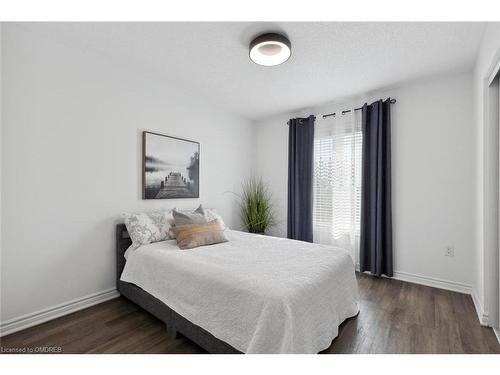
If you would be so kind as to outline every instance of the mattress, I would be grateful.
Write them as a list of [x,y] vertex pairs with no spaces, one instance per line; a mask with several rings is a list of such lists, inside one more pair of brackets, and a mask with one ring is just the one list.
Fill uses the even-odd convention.
[[338,333],[338,326],[347,318],[354,316],[358,313],[358,292],[354,265],[351,257],[346,251],[334,247],[236,231],[226,230],[229,242],[180,251],[175,241],[170,240],[142,246],[128,253],[127,261],[121,276],[122,281],[133,283],[163,302],[179,314],[244,353],[316,353],[327,348]]

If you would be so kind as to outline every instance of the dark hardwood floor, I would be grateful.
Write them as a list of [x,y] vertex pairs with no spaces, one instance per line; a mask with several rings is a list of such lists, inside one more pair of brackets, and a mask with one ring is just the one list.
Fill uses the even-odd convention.
[[[500,347],[492,330],[480,326],[471,297],[467,295],[394,280],[379,278],[358,274],[360,297],[360,312],[357,317],[349,319],[341,325],[338,336],[324,353],[500,353]],[[28,329],[0,338],[1,348],[38,347],[60,347],[63,353],[204,353],[204,350],[182,336],[176,339],[167,337],[165,325],[160,321],[124,298],[118,298]]]

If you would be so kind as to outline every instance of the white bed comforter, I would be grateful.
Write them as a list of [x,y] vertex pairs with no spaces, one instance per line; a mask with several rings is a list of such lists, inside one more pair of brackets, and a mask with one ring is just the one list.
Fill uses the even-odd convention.
[[327,348],[338,333],[338,327],[345,319],[358,314],[358,293],[353,261],[346,251],[334,247],[226,230],[229,242],[187,250],[180,250],[174,241],[165,241],[139,247],[129,255],[120,280],[137,285],[166,304],[181,315],[242,352],[249,353],[316,353]]

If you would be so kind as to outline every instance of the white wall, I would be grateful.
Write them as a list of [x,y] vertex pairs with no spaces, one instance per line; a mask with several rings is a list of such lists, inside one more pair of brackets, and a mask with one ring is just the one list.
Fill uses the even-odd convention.
[[[1,213],[3,212],[2,203],[2,179],[3,181],[2,174],[2,141],[3,125],[2,121],[3,117],[2,112],[2,80],[3,82],[2,75],[2,64],[3,38],[2,34],[3,24],[4,23],[0,22],[0,273],[2,268],[2,217]],[[2,306],[1,289],[0,285],[0,312],[1,312]],[[0,274],[0,283],[2,282]],[[0,323],[1,321],[1,313],[0,314]]]
[[[347,108],[350,104],[357,105],[380,98],[393,97],[398,101],[392,107],[393,217],[395,270],[401,273],[434,278],[460,284],[466,289],[473,281],[471,266],[474,259],[475,233],[475,131],[473,123],[472,82],[471,73],[451,76],[441,76],[413,82],[401,87],[374,93],[336,105],[328,105],[315,108],[311,111],[319,118],[321,114]],[[267,181],[274,197],[281,225],[277,226],[271,233],[282,236],[286,235],[287,179],[287,120],[297,114],[285,114],[258,121],[255,142],[258,151],[256,158],[256,173]],[[444,257],[445,247],[450,244],[455,245],[455,257]]]
[[[217,207],[229,225],[238,227],[239,222],[231,191],[238,191],[241,183],[251,169],[252,123],[213,106],[147,73],[127,68],[127,62],[110,61],[90,51],[37,36],[36,27],[32,25],[29,30],[15,24],[4,24],[2,54],[2,203],[1,322],[114,287],[115,269],[114,230],[122,212],[169,207],[194,207],[201,203],[208,207]],[[141,130],[148,130],[201,141],[201,199],[147,201],[141,200]]]
[[484,238],[484,206],[483,202],[484,196],[484,166],[485,134],[484,110],[485,106],[484,99],[485,80],[487,79],[496,56],[500,56],[500,23],[490,23],[486,28],[479,51],[474,71],[474,98],[476,135],[476,148],[477,152],[475,169],[476,169],[477,194],[476,197],[476,228],[477,236],[476,238],[474,263],[475,275],[473,282],[474,294],[480,310],[484,310],[485,290],[484,279],[485,275]]

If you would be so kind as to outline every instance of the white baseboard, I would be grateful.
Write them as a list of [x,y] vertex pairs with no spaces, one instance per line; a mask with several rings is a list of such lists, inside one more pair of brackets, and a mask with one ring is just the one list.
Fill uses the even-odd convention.
[[500,345],[500,330],[496,328],[493,328],[493,330]]
[[[53,307],[22,316],[0,323],[0,337],[34,326],[54,319],[83,309],[118,297],[119,293],[113,288],[70,301]],[[404,272],[396,271],[393,278],[399,280],[462,293],[470,294],[474,304],[481,325],[488,326],[488,315],[484,310],[480,301],[476,293],[470,285],[436,278],[412,274]],[[500,330],[494,329],[497,338],[500,343]]]
[[483,305],[477,294],[477,292],[473,289],[471,293],[471,296],[477,313],[480,324],[484,326],[489,326],[489,320],[487,312],[485,312]]
[[[479,321],[482,326],[489,326],[489,322],[488,313],[484,311],[483,305],[474,289],[470,285],[458,282],[431,277],[413,274],[399,271],[395,271],[393,278],[399,280],[432,287],[438,288],[471,295],[472,299]],[[494,329],[498,339],[499,338],[500,332]],[[359,271],[359,264],[356,265],[356,270]]]
[[448,290],[467,294],[471,295],[472,300],[480,323],[483,326],[489,326],[489,322],[488,313],[484,311],[483,305],[474,289],[470,285],[462,283],[431,277],[412,274],[410,273],[395,271],[393,278],[398,280],[405,281],[428,286]]
[[443,289],[461,293],[470,294],[472,293],[472,288],[470,285],[458,282],[441,279],[432,277],[413,274],[399,271],[395,271],[393,278],[397,280],[405,281],[423,285],[441,289]]
[[114,288],[103,291],[86,296],[52,307],[11,319],[4,322],[0,323],[0,337],[40,324],[54,319],[83,309],[118,297],[119,295],[118,291]]
[[[472,294],[472,288],[470,285],[458,282],[441,279],[432,277],[419,275],[406,272],[398,271],[394,271],[392,278],[397,280],[404,281],[427,286],[468,294]],[[360,266],[358,262],[356,265],[356,271],[360,272]]]

